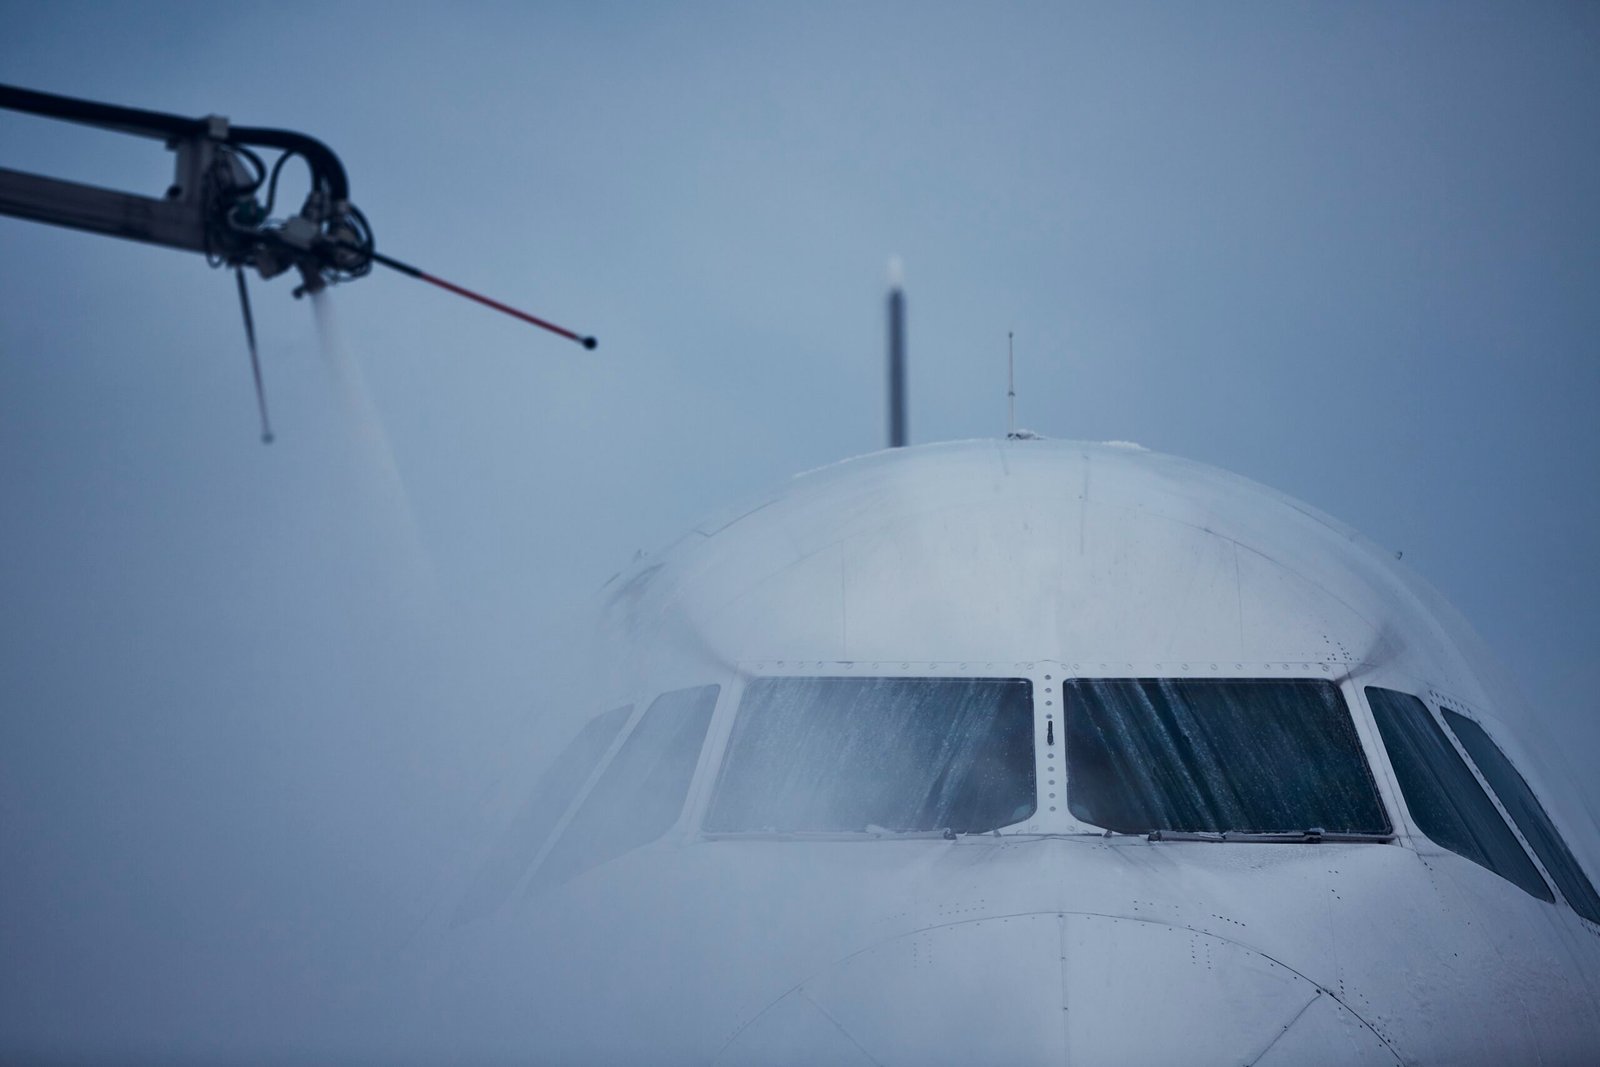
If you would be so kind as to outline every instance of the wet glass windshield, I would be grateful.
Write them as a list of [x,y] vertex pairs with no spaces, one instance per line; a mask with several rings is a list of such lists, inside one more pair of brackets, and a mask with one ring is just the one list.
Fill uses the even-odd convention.
[[1027,819],[1036,810],[1031,683],[1025,679],[864,678],[763,678],[753,679],[746,687],[705,825],[708,832],[847,832],[987,831]]
[[1411,694],[1370,686],[1365,691],[1404,798],[1417,827],[1433,842],[1481,865],[1540,898],[1553,903],[1554,895],[1425,704]]
[[1442,711],[1447,723],[1491,787],[1573,909],[1593,922],[1600,923],[1600,897],[1579,863],[1559,834],[1544,808],[1521,775],[1481,726],[1448,708]]
[[1122,832],[1143,833],[1154,830],[1254,833],[1301,833],[1314,828],[1332,834],[1389,834],[1390,826],[1342,696],[1334,684],[1319,680],[1081,679],[1063,685],[1069,809],[1084,822]]

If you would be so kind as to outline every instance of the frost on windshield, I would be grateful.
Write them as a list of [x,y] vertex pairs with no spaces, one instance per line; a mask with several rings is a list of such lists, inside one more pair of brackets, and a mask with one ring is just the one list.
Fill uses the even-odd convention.
[[704,828],[710,832],[988,831],[1026,819],[1036,810],[1031,683],[1025,679],[766,677],[752,680],[746,687]]
[[1298,833],[1317,828],[1329,834],[1387,835],[1391,828],[1339,688],[1321,680],[1083,679],[1064,684],[1065,740],[1069,808],[1076,817],[1095,826],[1132,834],[1160,830],[1200,832]]

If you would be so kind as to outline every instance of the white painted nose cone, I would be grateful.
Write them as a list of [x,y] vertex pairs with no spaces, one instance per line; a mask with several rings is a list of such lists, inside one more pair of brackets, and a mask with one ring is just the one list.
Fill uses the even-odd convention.
[[984,1063],[1082,1065],[1239,1065],[1396,1064],[1401,1061],[1374,1030],[1310,979],[1236,942],[1157,921],[1054,912],[963,921],[899,936],[854,954],[797,986],[750,1021],[722,1050],[717,1062],[747,1064],[965,1064]]

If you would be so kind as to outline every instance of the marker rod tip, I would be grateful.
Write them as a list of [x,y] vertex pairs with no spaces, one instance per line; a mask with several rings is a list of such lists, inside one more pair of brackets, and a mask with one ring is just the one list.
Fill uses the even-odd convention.
[[596,338],[592,336],[587,336],[582,338],[581,339],[581,343],[585,349],[592,350],[596,348],[598,343]]

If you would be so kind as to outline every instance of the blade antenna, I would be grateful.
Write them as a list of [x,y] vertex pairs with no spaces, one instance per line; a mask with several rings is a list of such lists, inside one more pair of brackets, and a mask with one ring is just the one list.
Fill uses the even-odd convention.
[[274,439],[270,426],[251,308],[242,265],[236,265],[235,272],[247,340],[262,431],[261,438],[263,443],[270,444]]
[[399,272],[424,281],[453,293],[467,298],[578,343],[586,349],[594,349],[598,345],[595,337],[582,335],[422,271],[410,265],[373,251],[370,256],[372,260]]

